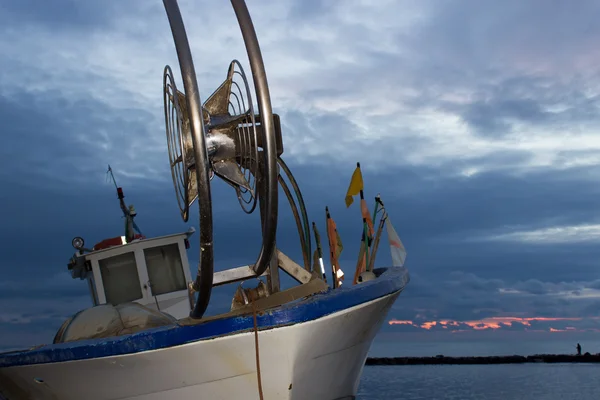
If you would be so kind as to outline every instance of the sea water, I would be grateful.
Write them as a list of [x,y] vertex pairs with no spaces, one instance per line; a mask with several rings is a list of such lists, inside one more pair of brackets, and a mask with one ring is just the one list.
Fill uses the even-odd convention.
[[513,365],[424,365],[402,366],[365,366],[359,388],[357,400],[426,400],[448,399],[457,400],[589,400],[600,399],[600,365],[594,364],[515,364]]
[[359,388],[357,399],[361,400],[374,399],[385,399],[414,400],[420,399],[493,400],[577,400],[600,399],[600,364],[506,364],[504,365],[423,365],[401,366],[365,366]]
[[[377,399],[389,399],[412,400],[420,399],[501,400],[600,400],[600,364],[557,364],[528,363],[522,364],[487,365],[418,365],[396,366],[364,366],[358,393],[358,400]],[[491,340],[472,338],[457,339],[450,341],[431,339],[426,335],[408,338],[404,335],[384,335],[377,336],[369,351],[369,357],[400,357],[404,356],[423,357],[439,355],[457,356],[531,355],[536,354],[574,354],[576,342],[581,342],[583,352],[600,353],[600,341],[594,336],[555,336],[543,335],[533,338],[521,335],[517,337],[499,336]]]
[[524,356],[538,354],[576,354],[576,343],[581,342],[582,352],[589,352],[593,354],[600,353],[600,340],[587,338],[552,339],[544,338],[513,340],[480,340],[476,339],[448,341],[434,340],[404,340],[393,337],[379,337],[372,343],[368,357],[430,357],[440,355],[455,357],[466,356],[486,356],[519,355]]
[[357,400],[434,400],[441,399],[464,400],[593,400],[600,399],[600,364],[507,364],[505,365],[423,365],[401,366],[365,366],[358,391]]

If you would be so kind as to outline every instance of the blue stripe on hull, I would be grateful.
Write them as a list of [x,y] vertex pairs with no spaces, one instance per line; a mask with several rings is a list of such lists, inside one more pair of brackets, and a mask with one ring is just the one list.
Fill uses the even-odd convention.
[[[253,315],[226,318],[192,326],[161,327],[123,336],[48,345],[32,350],[0,354],[0,368],[27,365],[89,359],[128,354],[171,347],[200,340],[238,333],[253,329]],[[403,267],[374,270],[378,278],[358,285],[343,287],[313,296],[305,300],[284,305],[256,317],[258,329],[266,329],[310,321],[387,295],[403,289],[407,272]]]

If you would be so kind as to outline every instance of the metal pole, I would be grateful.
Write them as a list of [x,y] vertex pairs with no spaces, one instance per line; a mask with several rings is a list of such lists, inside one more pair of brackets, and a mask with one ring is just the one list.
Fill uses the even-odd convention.
[[263,136],[263,150],[265,171],[264,175],[265,181],[265,201],[263,233],[263,244],[257,260],[254,266],[254,270],[259,277],[268,267],[274,252],[277,227],[278,211],[278,175],[276,155],[276,138],[269,92],[264,65],[255,30],[247,7],[244,0],[231,0],[242,34],[248,55],[253,77],[261,120]]
[[175,44],[181,71],[187,102],[187,108],[191,127],[191,133],[194,149],[195,164],[198,194],[200,233],[200,257],[196,279],[193,285],[194,290],[199,292],[197,301],[189,316],[193,318],[201,318],[206,310],[210,300],[213,283],[214,260],[213,255],[213,232],[212,209],[208,159],[203,120],[201,114],[201,102],[190,48],[177,0],[162,0],[167,13]]

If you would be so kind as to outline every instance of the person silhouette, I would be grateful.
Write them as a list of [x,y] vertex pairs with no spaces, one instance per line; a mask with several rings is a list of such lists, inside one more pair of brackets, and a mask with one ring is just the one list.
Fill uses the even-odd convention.
[[577,351],[577,355],[580,356],[581,354],[581,346],[578,342],[576,347]]

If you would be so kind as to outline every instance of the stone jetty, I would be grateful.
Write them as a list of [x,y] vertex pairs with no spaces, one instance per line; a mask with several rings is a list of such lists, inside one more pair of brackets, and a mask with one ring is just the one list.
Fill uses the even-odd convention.
[[506,364],[541,363],[600,363],[600,354],[591,355],[589,352],[582,355],[564,355],[544,354],[525,356],[514,355],[506,356],[483,356],[461,357],[449,357],[441,355],[433,357],[397,357],[367,358],[365,365],[425,365],[446,364],[450,365],[454,364],[463,365]]

